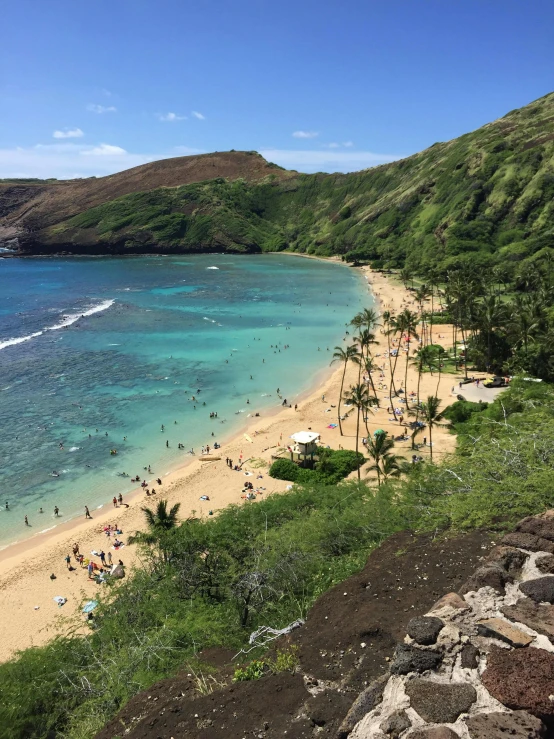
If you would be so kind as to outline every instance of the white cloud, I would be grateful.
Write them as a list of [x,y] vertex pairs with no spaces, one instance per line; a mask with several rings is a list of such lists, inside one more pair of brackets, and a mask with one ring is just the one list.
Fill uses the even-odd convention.
[[87,105],[87,110],[95,113],[100,114],[112,112],[116,112],[117,108],[114,106],[105,106],[98,104],[91,104],[93,103]]
[[80,152],[82,155],[95,156],[102,156],[123,155],[127,154],[126,150],[118,146],[111,145],[103,143],[95,147],[85,149]]
[[345,143],[344,141],[342,145],[345,147],[353,147],[354,145],[352,141],[346,141]]
[[104,176],[152,161],[175,156],[175,153],[149,154],[127,152],[120,147],[107,144],[92,146],[70,141],[24,148],[0,149],[0,177],[28,177],[68,179],[79,177]]
[[205,120],[205,116],[201,113],[197,111],[192,111],[192,115],[196,118],[200,120]]
[[312,131],[306,131],[301,130],[293,132],[292,136],[296,138],[305,139],[309,139],[316,138],[319,134],[318,132]]
[[75,138],[79,138],[84,136],[84,132],[79,128],[69,129],[67,128],[63,130],[57,130],[52,133],[53,137],[57,139]]
[[283,167],[309,173],[318,172],[352,172],[401,159],[404,155],[396,155],[382,154],[366,151],[323,150],[319,149],[308,150],[261,149],[260,154],[266,159]]
[[333,142],[326,145],[327,147],[332,149],[339,148],[340,148],[340,145],[337,143]]
[[166,114],[160,114],[158,117],[160,121],[167,122],[174,122],[183,120],[187,120],[187,116],[180,116],[173,112],[169,112]]

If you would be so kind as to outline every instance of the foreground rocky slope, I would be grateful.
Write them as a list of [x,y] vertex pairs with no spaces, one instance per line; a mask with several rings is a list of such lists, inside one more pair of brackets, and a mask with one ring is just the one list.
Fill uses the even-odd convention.
[[[161,683],[133,699],[96,738],[164,739],[174,737],[209,739],[333,737],[337,739],[499,739],[549,739],[554,733],[554,510],[541,516],[528,518],[496,543],[485,532],[436,541],[403,533],[395,535],[371,555],[364,570],[322,596],[314,606],[305,625],[287,637],[287,643],[297,645],[301,664],[295,674],[281,673],[257,681],[234,684],[199,698],[195,676],[190,673]],[[229,679],[230,668],[219,666],[220,680]],[[441,591],[451,591],[435,600]]]
[[[113,739],[117,736],[133,739],[241,739],[245,737],[283,738],[334,737],[357,695],[374,680],[386,674],[397,642],[403,638],[407,624],[414,615],[426,611],[447,590],[459,588],[492,546],[489,534],[476,532],[446,540],[437,540],[404,532],[393,536],[371,554],[364,569],[321,596],[309,613],[304,626],[281,640],[280,647],[297,646],[300,665],[297,672],[271,675],[255,681],[231,684],[204,696],[198,695],[196,674],[186,667],[182,675],[162,682],[132,699],[96,739]],[[199,656],[217,669],[215,679],[227,682],[240,659],[230,666],[228,654],[208,652]]]
[[96,254],[162,252],[295,250],[325,255],[338,254],[371,260],[374,267],[407,265],[417,270],[432,266],[447,270],[470,262],[475,265],[503,264],[531,260],[541,250],[552,247],[554,236],[554,92],[528,105],[455,140],[438,144],[403,160],[357,173],[304,175],[280,169],[253,152],[235,152],[165,160],[105,178],[54,184],[0,185],[0,231],[26,254],[67,252]]

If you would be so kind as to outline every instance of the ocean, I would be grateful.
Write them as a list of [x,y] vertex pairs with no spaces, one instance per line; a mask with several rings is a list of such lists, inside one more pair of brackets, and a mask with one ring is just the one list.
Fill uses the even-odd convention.
[[[279,255],[248,256],[198,255],[161,257],[0,259],[0,545],[19,540],[83,513],[85,504],[92,510],[137,487],[129,478],[141,474],[149,464],[157,477],[190,459],[188,450],[228,439],[242,427],[249,415],[280,406],[277,388],[290,403],[316,383],[318,374],[329,366],[334,345],[342,344],[346,323],[363,307],[373,305],[362,276],[343,265]],[[27,514],[30,526],[23,525]]]

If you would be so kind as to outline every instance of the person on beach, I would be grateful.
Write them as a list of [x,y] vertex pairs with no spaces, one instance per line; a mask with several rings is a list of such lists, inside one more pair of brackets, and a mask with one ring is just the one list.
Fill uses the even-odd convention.
[[92,519],[92,517],[90,514],[90,512],[88,506],[85,505],[85,518],[88,519]]
[[68,570],[71,570],[71,558],[69,554],[70,553],[68,553],[65,558],[65,560]]
[[79,555],[79,546],[77,542],[75,542],[72,549],[74,557],[77,559],[78,559]]
[[55,517],[59,517],[59,509],[56,505],[54,508],[54,513]]
[[99,556],[101,561],[103,565],[106,565],[106,560],[105,562],[106,557],[105,552],[102,550],[101,549]]
[[24,520],[26,526],[30,526],[30,524],[29,524],[27,515],[25,515]]
[[117,499],[115,495],[112,500],[113,506],[116,507],[117,507]]
[[108,552],[107,559],[109,567],[110,566],[112,565],[113,559],[112,561],[112,556],[111,552]]
[[121,492],[118,497],[118,501],[120,506],[123,504],[123,498]]
[[5,504],[5,509],[8,510],[9,510],[9,503],[7,500]]

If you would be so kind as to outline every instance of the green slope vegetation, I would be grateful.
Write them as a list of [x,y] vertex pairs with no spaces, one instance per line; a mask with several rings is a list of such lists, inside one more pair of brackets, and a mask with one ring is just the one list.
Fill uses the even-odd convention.
[[220,179],[186,186],[128,195],[91,209],[28,238],[31,250],[59,247],[102,251],[151,249],[196,251],[221,249],[244,251],[291,250],[323,255],[342,254],[351,259],[371,260],[374,266],[393,267],[407,266],[419,272],[433,266],[443,272],[467,264],[492,265],[502,262],[520,263],[554,244],[554,92],[527,106],[458,139],[436,145],[402,161],[347,175],[299,175],[283,180],[271,175],[256,183]]
[[194,655],[207,646],[225,645],[237,649],[246,646],[249,634],[260,625],[281,627],[306,614],[307,609],[322,592],[360,568],[369,551],[394,531],[406,528],[431,531],[466,530],[478,527],[505,528],[524,515],[538,512],[554,503],[554,482],[551,471],[554,454],[554,389],[548,385],[517,380],[501,400],[474,414],[469,406],[448,415],[459,422],[459,451],[441,465],[416,465],[406,480],[389,481],[377,488],[351,481],[334,486],[311,485],[250,505],[232,506],[213,519],[184,521],[180,526],[166,530],[153,528],[145,546],[144,567],[127,578],[118,588],[99,591],[101,601],[90,635],[59,637],[48,646],[26,650],[16,659],[0,666],[0,724],[4,739],[90,739],[133,694],[186,667],[189,672],[206,669],[194,661]]

